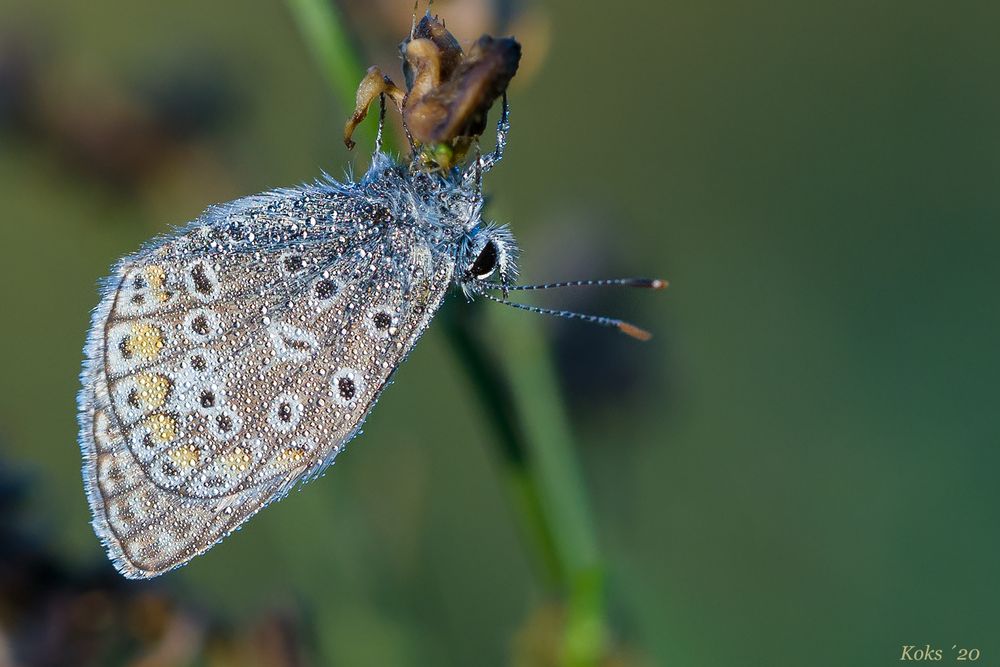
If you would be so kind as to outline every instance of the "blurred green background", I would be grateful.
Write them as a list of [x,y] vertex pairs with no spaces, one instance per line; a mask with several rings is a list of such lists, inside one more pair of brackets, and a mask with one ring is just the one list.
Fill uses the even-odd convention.
[[[525,43],[526,63],[511,94],[513,127],[507,158],[486,182],[492,218],[510,222],[524,249],[521,273],[527,281],[650,274],[671,279],[667,293],[552,293],[534,301],[630,318],[657,334],[648,345],[574,322],[541,321],[556,362],[600,546],[607,561],[608,617],[615,665],[890,665],[907,645],[980,649],[983,664],[1000,664],[1000,424],[997,407],[1000,258],[1000,4],[976,2],[544,2],[515,4],[457,0],[434,5],[466,45],[481,32],[513,32]],[[140,596],[153,629],[106,625],[85,632],[129,635],[92,664],[240,664],[240,642],[266,644],[250,657],[268,664],[415,665],[543,664],[562,601],[542,582],[502,485],[495,436],[440,326],[432,326],[347,453],[327,476],[264,512],[242,531],[189,566],[146,585],[118,582],[90,528],[79,472],[74,395],[95,284],[115,259],[215,202],[367,165],[367,147],[350,156],[340,141],[343,112],[282,2],[0,0],[0,379],[0,474],[20,490],[18,535],[58,562],[64,577],[93,577],[118,595]],[[403,1],[343,4],[363,59],[392,71],[411,6]],[[3,568],[10,597],[0,604],[0,658],[31,654],[59,594],[20,591]],[[533,316],[455,297],[447,308],[474,308],[503,331]],[[150,658],[164,646],[180,645],[180,657]]]

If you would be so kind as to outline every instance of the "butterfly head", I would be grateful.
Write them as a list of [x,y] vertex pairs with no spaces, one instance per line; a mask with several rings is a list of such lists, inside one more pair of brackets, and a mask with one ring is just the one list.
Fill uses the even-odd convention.
[[476,226],[464,239],[459,248],[456,277],[466,297],[470,299],[485,290],[498,289],[506,295],[509,287],[517,281],[517,260],[518,250],[516,242],[508,227],[489,224]]

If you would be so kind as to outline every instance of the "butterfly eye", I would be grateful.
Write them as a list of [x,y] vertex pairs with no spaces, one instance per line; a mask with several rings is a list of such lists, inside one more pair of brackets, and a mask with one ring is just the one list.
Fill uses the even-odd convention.
[[499,254],[496,244],[493,240],[489,240],[484,246],[468,271],[469,275],[477,279],[482,280],[488,278],[495,270],[497,266]]

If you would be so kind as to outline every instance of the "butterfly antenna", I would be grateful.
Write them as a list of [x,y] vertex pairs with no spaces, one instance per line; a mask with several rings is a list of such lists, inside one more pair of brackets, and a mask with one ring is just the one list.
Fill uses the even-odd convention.
[[519,291],[542,290],[569,287],[592,287],[605,286],[632,287],[650,289],[665,289],[669,285],[668,281],[660,279],[638,278],[623,278],[619,279],[579,280],[530,285],[516,285],[506,286],[506,291]]
[[482,296],[490,300],[510,307],[535,313],[570,319],[575,319],[603,326],[612,327],[629,336],[641,341],[649,341],[652,337],[651,333],[637,326],[619,319],[585,314],[571,311],[551,309],[512,302],[481,292]]

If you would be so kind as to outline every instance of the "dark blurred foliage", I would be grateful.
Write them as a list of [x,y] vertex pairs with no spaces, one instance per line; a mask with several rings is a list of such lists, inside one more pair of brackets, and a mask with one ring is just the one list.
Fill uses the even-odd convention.
[[26,128],[31,122],[31,101],[37,94],[35,88],[37,84],[37,54],[33,52],[33,45],[12,35],[2,35],[0,39],[0,128],[6,131],[14,131],[18,128]]
[[128,582],[105,563],[83,569],[67,564],[30,523],[25,508],[31,501],[30,478],[17,475],[4,460],[0,460],[0,664],[4,667],[37,667],[126,665],[130,667],[173,667],[197,663],[212,667],[296,667],[311,664],[303,648],[303,631],[300,619],[286,608],[261,609],[252,622],[237,625],[215,618],[209,612],[179,603],[167,588],[160,585]]
[[0,34],[0,131],[53,154],[74,176],[129,193],[144,184],[158,169],[179,158],[189,144],[210,135],[224,125],[232,126],[238,119],[243,103],[232,84],[232,75],[209,56],[189,57],[171,68],[147,72],[134,84],[111,80],[69,85],[58,77],[59,56],[44,36],[44,31],[34,33],[32,39],[9,30]]

